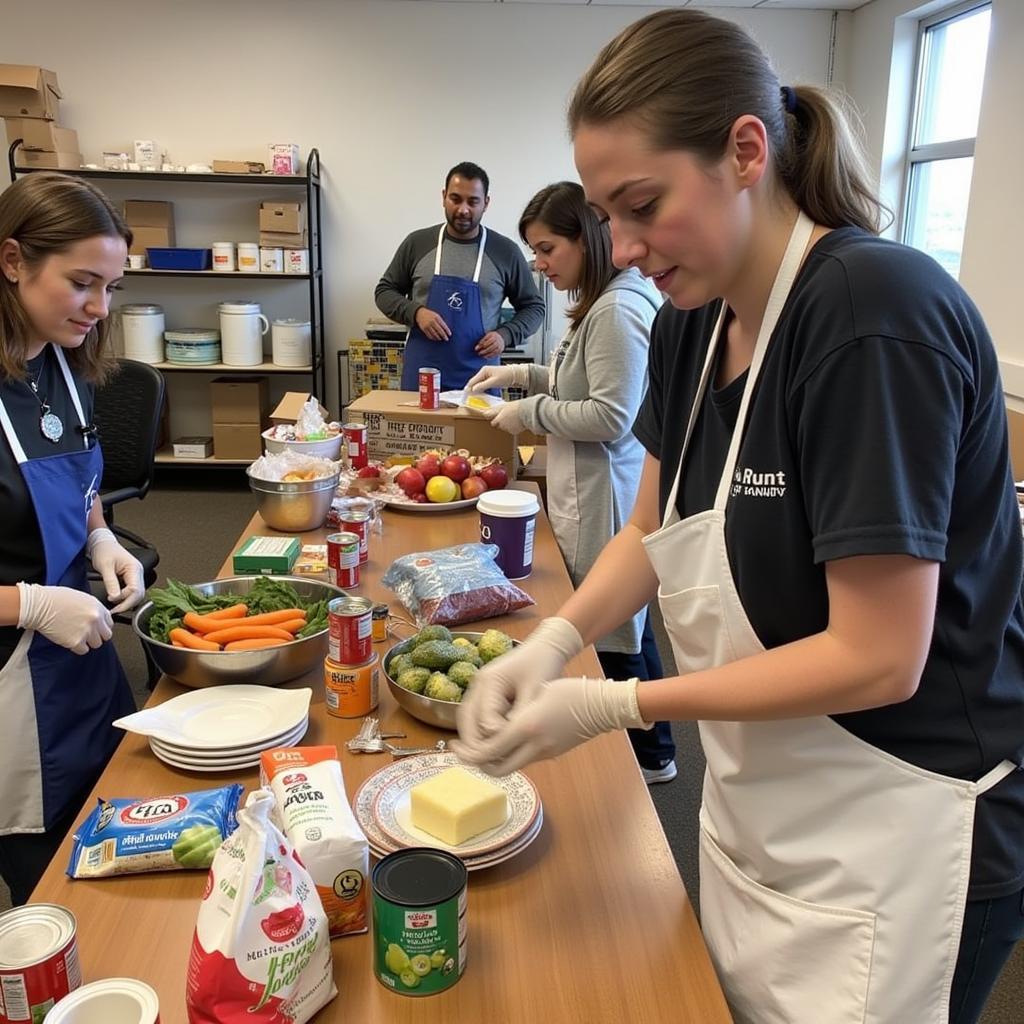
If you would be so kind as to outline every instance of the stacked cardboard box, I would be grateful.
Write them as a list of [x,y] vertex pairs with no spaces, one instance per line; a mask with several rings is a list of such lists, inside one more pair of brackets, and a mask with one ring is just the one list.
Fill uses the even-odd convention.
[[129,250],[130,254],[145,255],[147,248],[170,248],[175,246],[175,236],[173,203],[164,201],[126,200],[124,204],[124,220],[133,233],[133,242]]
[[33,168],[76,169],[83,163],[76,131],[57,125],[61,95],[56,73],[38,66],[0,64],[0,116],[4,119],[8,144],[20,138],[22,142],[16,161],[20,166]]
[[308,241],[304,206],[300,203],[275,203],[263,202],[260,207],[259,219],[260,239],[259,244],[264,247],[278,247],[288,249],[308,249]]
[[262,454],[263,444],[261,434],[265,428],[269,409],[269,378],[261,377],[217,378],[210,383],[213,427],[213,454],[216,459],[245,459],[254,460]]

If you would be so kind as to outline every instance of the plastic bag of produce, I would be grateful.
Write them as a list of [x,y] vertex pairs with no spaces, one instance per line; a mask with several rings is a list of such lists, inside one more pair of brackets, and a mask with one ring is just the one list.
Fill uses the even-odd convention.
[[412,553],[395,559],[381,580],[393,591],[413,615],[420,626],[431,624],[454,625],[506,614],[536,603],[529,595],[507,579],[494,561],[499,549],[495,544],[471,543],[432,551]]
[[186,1005],[190,1024],[303,1024],[336,995],[327,919],[315,886],[285,835],[269,820],[275,797],[268,789],[251,792],[243,809],[238,812],[239,828],[217,851],[199,910],[186,979]]
[[261,755],[261,783],[272,790],[276,801],[275,818],[293,843],[297,854],[310,872],[327,914],[331,938],[367,931],[368,875],[368,843],[348,803],[342,770],[336,746],[324,746],[267,749]]
[[97,806],[75,831],[67,872],[71,878],[91,878],[149,871],[189,868],[208,869],[220,844],[237,828],[236,812],[243,789],[241,785],[233,784],[221,788],[150,798],[99,800]]

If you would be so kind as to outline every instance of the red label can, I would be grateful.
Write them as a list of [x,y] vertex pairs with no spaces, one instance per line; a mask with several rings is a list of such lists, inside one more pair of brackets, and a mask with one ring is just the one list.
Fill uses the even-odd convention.
[[328,603],[328,621],[329,627],[328,656],[331,661],[349,666],[365,665],[372,658],[372,603],[369,599],[358,597],[339,597]]
[[326,539],[328,551],[328,578],[331,583],[343,589],[350,589],[358,586],[360,577],[360,536],[353,532],[340,532],[328,535]]
[[339,517],[341,530],[357,535],[359,539],[359,563],[364,565],[368,560],[369,514],[365,512],[353,510],[343,510]]
[[438,410],[440,405],[439,398],[441,388],[440,381],[440,369],[428,367],[421,367],[418,372],[419,388],[419,408],[426,410]]
[[28,904],[0,914],[0,1021],[4,1024],[26,1021],[41,1021],[55,1004],[82,984],[76,940],[77,924],[73,914],[65,908],[50,904]]
[[328,713],[332,716],[346,718],[361,717],[377,707],[379,683],[379,658],[375,652],[367,664],[353,666],[340,664],[327,657],[324,663],[325,700]]
[[342,425],[342,431],[344,435],[351,467],[357,470],[368,466],[368,451],[367,428],[364,423],[347,423]]

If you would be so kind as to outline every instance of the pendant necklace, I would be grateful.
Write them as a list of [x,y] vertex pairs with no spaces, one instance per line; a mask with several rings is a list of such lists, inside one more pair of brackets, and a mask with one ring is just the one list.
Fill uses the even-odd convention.
[[51,408],[44,397],[40,395],[38,387],[38,377],[42,372],[43,367],[41,365],[36,379],[29,378],[27,382],[28,386],[41,406],[39,425],[41,433],[46,439],[55,444],[59,442],[64,432],[64,426],[59,416],[51,412]]

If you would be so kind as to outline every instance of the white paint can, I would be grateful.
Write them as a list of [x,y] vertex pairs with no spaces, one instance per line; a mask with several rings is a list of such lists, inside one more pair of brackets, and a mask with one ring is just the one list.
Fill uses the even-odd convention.
[[219,308],[221,339],[221,359],[224,364],[236,366],[255,366],[263,363],[263,348],[262,337],[269,329],[269,322],[261,312],[259,303],[244,301],[220,303]]
[[277,319],[272,324],[272,360],[275,365],[296,367],[311,365],[311,325],[309,321],[294,319]]
[[165,320],[164,310],[160,305],[150,304],[128,304],[120,307],[117,311],[124,340],[124,353],[126,358],[152,364],[164,362],[164,342]]

